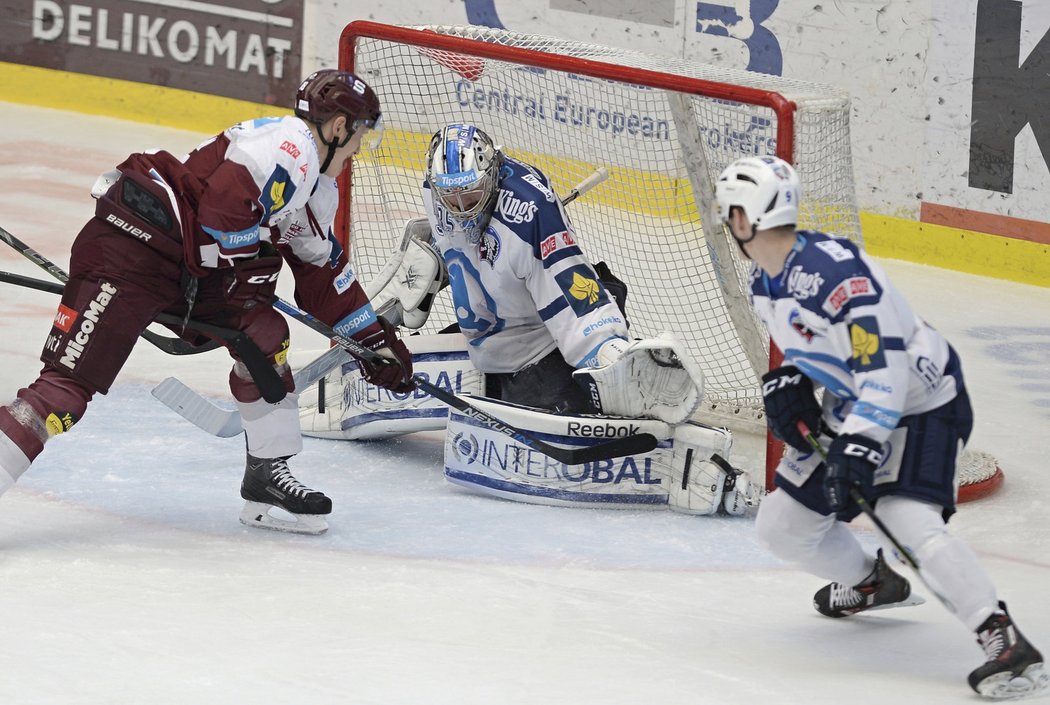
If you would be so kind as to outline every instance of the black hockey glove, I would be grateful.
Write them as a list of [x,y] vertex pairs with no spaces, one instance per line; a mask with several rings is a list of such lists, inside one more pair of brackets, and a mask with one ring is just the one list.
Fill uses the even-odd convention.
[[821,428],[821,409],[816,399],[812,382],[796,366],[788,365],[774,369],[762,376],[762,389],[768,426],[775,437],[803,453],[808,453],[814,449],[797,428],[797,421],[803,421],[815,438],[820,436]]
[[874,473],[883,461],[882,444],[859,434],[846,434],[836,437],[831,443],[825,463],[826,467],[826,475],[824,481],[824,493],[831,510],[837,514],[843,513],[851,505],[850,488],[857,487],[863,496],[867,497],[873,485]]
[[364,346],[376,352],[386,348],[392,353],[391,364],[360,362],[363,376],[370,383],[390,390],[396,393],[407,393],[416,388],[411,378],[413,373],[412,358],[411,353],[397,335],[393,325],[380,315],[378,321],[380,328],[355,339]]
[[232,272],[226,279],[225,298],[228,304],[237,308],[250,309],[259,304],[270,304],[273,300],[282,263],[282,259],[272,245],[264,241],[257,256],[249,259],[239,259],[234,261]]

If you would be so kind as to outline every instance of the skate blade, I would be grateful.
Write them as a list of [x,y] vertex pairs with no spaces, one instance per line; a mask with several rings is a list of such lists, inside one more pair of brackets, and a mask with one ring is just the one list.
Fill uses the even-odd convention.
[[1050,694],[1050,676],[1041,662],[1030,666],[1020,676],[1012,676],[1008,673],[997,674],[989,677],[977,685],[977,691],[983,698],[998,700],[1016,700],[1035,697]]
[[293,520],[281,518],[270,514],[272,510],[282,511],[272,505],[257,502],[247,501],[240,515],[241,523],[256,528],[263,528],[281,532],[312,535],[320,535],[327,531],[328,525],[324,515],[282,513],[289,517]]
[[921,605],[926,603],[926,599],[916,593],[911,593],[908,598],[901,601],[874,606],[864,610],[861,613],[871,612],[881,610],[903,607],[908,607]]

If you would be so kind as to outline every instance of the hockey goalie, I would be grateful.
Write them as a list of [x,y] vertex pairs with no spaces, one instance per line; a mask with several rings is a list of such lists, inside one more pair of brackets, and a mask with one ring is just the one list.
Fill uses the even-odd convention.
[[435,296],[450,293],[457,324],[439,334],[405,336],[416,373],[453,394],[470,396],[472,406],[558,446],[581,447],[624,436],[650,432],[661,442],[649,453],[569,466],[524,446],[417,390],[401,395],[365,382],[358,363],[349,358],[301,395],[302,423],[306,435],[345,439],[375,438],[418,431],[445,429],[444,473],[449,481],[472,490],[524,502],[605,507],[667,507],[692,514],[743,514],[756,496],[748,476],[729,465],[730,432],[689,421],[703,398],[703,375],[675,335],[636,340],[630,338],[626,313],[627,288],[603,263],[589,264],[563,206],[542,171],[505,155],[485,132],[473,125],[453,123],[436,132],[428,149],[422,199],[428,217],[408,222],[399,269],[372,303],[388,320],[412,330],[424,326]]

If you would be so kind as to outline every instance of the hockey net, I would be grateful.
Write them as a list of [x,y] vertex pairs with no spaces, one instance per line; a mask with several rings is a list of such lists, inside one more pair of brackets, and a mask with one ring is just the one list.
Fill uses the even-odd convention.
[[[431,135],[447,122],[462,121],[481,125],[508,154],[541,168],[562,196],[601,166],[609,170],[609,179],[569,206],[570,216],[592,261],[604,260],[629,286],[627,311],[635,337],[650,337],[669,330],[681,336],[706,375],[705,402],[698,419],[753,434],[766,431],[757,379],[769,366],[769,339],[747,302],[747,266],[714,214],[713,181],[727,164],[744,155],[775,154],[795,164],[806,191],[798,225],[861,240],[850,153],[849,94],[833,87],[590,44],[474,26],[401,27],[361,21],[348,24],[341,36],[339,67],[359,73],[379,94],[386,134],[379,149],[359,155],[342,187],[345,202],[337,224],[350,244],[358,277],[368,282],[401,241],[405,221],[424,215],[421,200],[424,156]],[[436,332],[457,320],[447,297],[440,297],[423,332]],[[971,467],[966,485],[985,482],[995,470],[993,461]],[[775,466],[776,456],[771,452],[765,466]]]

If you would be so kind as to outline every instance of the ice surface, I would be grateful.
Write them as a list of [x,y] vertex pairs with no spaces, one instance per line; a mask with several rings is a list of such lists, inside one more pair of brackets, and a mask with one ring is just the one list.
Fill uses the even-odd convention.
[[[143,342],[137,348],[110,395],[99,396],[73,432],[56,439],[0,505],[0,701],[12,705],[244,703],[459,705],[779,703],[930,704],[974,702],[964,678],[983,658],[971,635],[933,599],[921,607],[835,621],[818,617],[809,602],[822,581],[777,563],[755,544],[753,519],[696,518],[658,511],[581,510],[524,505],[472,495],[444,481],[437,433],[367,444],[309,439],[293,467],[301,480],[328,493],[336,504],[327,535],[311,538],[260,531],[239,525],[243,441],[206,436],[151,398],[150,387],[170,374],[221,400],[230,363],[222,351],[186,358],[167,357]],[[1042,609],[1050,576],[1050,521],[1047,517],[1050,393],[1050,291],[887,260],[882,263],[913,303],[960,350],[978,415],[974,445],[999,457],[1008,481],[997,496],[962,507],[951,526],[978,551],[1023,630],[1038,646],[1050,649],[1050,613]],[[154,146],[184,153],[203,135],[1,103],[0,225],[65,267],[72,238],[94,209],[87,192],[95,178],[132,151]],[[56,298],[0,283],[0,404],[35,376]],[[0,269],[45,279],[48,275],[5,246],[0,249]],[[323,341],[293,321],[294,361],[304,363]],[[860,524],[861,540],[874,545],[872,532]]]

